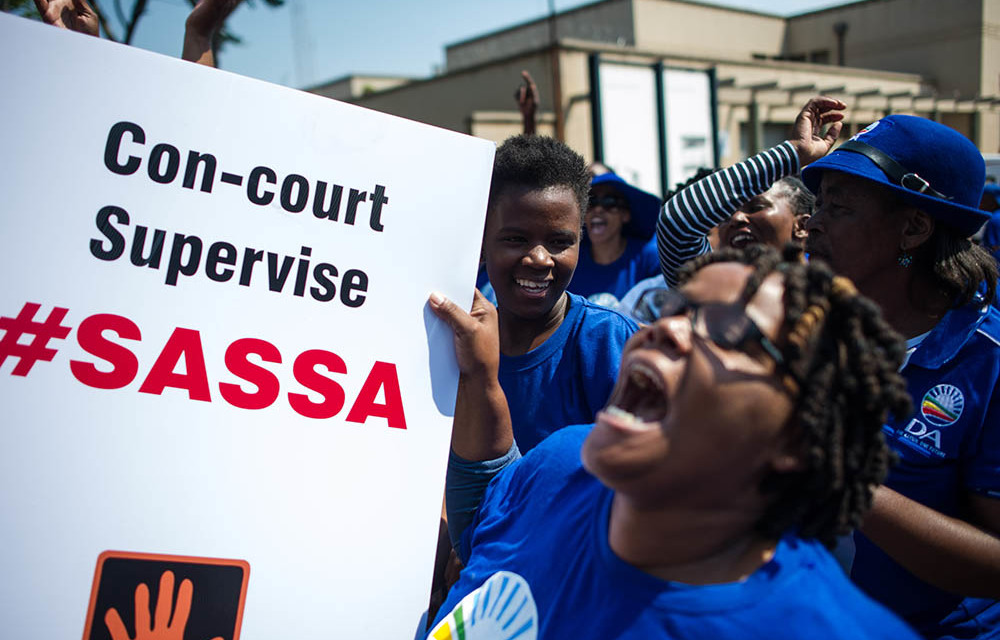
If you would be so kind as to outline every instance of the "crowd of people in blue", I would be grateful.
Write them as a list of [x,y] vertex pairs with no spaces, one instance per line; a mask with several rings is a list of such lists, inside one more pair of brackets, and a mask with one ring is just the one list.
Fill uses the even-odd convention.
[[[452,328],[461,373],[446,486],[447,531],[460,573],[440,561],[427,628],[428,638],[1000,638],[1000,312],[995,305],[1000,238],[1000,189],[987,176],[981,151],[955,130],[919,116],[887,115],[840,142],[846,104],[820,95],[804,104],[786,141],[723,170],[703,172],[661,201],[611,172],[599,172],[565,144],[535,133],[536,86],[526,73],[517,95],[527,131],[497,148],[483,241],[479,288],[471,311],[431,293],[429,307]],[[201,0],[188,20],[183,58],[211,65],[211,38],[238,0]],[[46,22],[97,35],[98,27],[84,0],[35,0]]]

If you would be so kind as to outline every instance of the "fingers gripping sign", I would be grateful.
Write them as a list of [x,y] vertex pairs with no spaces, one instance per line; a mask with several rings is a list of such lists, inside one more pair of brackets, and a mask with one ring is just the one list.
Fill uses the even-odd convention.
[[460,372],[463,377],[496,376],[499,366],[499,344],[498,321],[496,309],[477,289],[471,312],[466,312],[453,302],[437,292],[430,294],[429,303],[435,314],[449,325],[454,333],[455,348]]
[[429,304],[433,312],[451,327],[454,334],[454,343],[460,374],[452,435],[452,451],[465,460],[489,460],[502,456],[512,447],[513,439],[509,409],[499,381],[499,329],[496,309],[477,289],[471,311],[467,312],[437,292],[430,294]]
[[[130,636],[118,610],[112,606],[106,613],[103,619],[113,640],[184,640],[184,633],[190,613],[193,593],[193,583],[188,579],[182,580],[177,595],[176,604],[174,604],[174,573],[168,570],[163,572],[160,579],[156,606],[151,624],[149,605],[150,595],[148,586],[143,582],[138,585],[135,592],[135,636]],[[220,636],[211,640],[223,640]]]

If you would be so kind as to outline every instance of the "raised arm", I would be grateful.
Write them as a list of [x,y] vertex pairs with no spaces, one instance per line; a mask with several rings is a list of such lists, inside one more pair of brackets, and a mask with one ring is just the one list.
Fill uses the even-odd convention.
[[467,312],[437,293],[431,295],[429,305],[436,315],[449,324],[455,335],[455,346],[460,372],[446,485],[447,522],[452,543],[463,561],[467,560],[467,551],[460,546],[461,535],[472,521],[492,478],[520,457],[513,438],[509,409],[498,379],[499,359],[499,342],[496,308],[477,290],[471,313]]
[[676,272],[684,263],[711,250],[707,238],[710,230],[730,217],[750,199],[768,190],[775,181],[798,172],[801,167],[823,156],[829,151],[840,132],[845,104],[838,100],[825,97],[814,97],[800,111],[793,126],[791,139],[735,165],[706,177],[682,189],[665,203],[657,222],[657,241],[661,270],[669,286],[677,286]]
[[538,92],[536,84],[528,71],[524,70],[521,73],[523,84],[519,86],[515,94],[522,117],[523,127],[523,133],[529,135],[536,134],[537,130],[536,117],[538,102]]
[[99,38],[99,19],[97,14],[86,0],[34,0],[35,6],[45,23],[58,27],[94,36]]
[[236,8],[242,0],[200,0],[192,10],[185,23],[185,33],[182,52],[182,59],[213,67],[216,65],[213,50],[213,40],[229,16]]

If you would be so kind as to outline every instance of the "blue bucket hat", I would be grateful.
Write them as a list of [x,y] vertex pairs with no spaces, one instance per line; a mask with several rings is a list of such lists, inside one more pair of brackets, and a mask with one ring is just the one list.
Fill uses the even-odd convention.
[[838,171],[883,185],[899,196],[902,201],[925,212],[938,221],[968,236],[973,235],[989,218],[989,213],[979,210],[985,179],[985,162],[977,147],[963,135],[951,128],[924,118],[906,115],[891,115],[871,124],[827,155],[804,168],[802,172],[803,181],[812,192],[817,193],[823,171]]
[[608,184],[614,187],[623,194],[630,204],[631,220],[623,226],[623,235],[635,237],[645,240],[651,239],[655,232],[657,218],[662,202],[660,198],[629,184],[616,174],[610,172],[596,176],[592,179],[591,186],[602,184]]

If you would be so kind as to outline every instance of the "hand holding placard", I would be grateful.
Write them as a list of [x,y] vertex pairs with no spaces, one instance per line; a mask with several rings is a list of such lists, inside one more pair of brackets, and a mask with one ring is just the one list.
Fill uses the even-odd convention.
[[452,449],[455,454],[467,460],[486,460],[499,458],[508,452],[514,442],[509,409],[498,378],[499,364],[499,341],[498,318],[496,309],[477,289],[471,312],[467,312],[437,292],[430,294],[429,305],[436,315],[448,324],[454,333],[454,344],[460,372],[459,386],[456,403],[452,436]]

